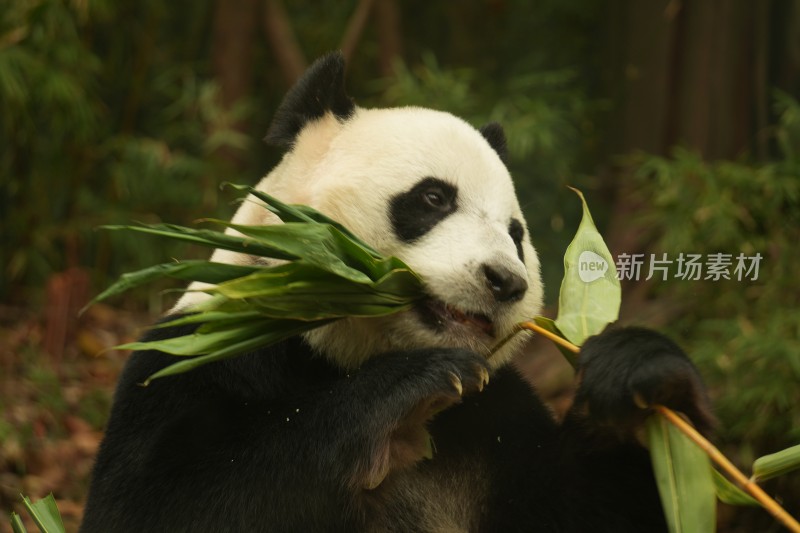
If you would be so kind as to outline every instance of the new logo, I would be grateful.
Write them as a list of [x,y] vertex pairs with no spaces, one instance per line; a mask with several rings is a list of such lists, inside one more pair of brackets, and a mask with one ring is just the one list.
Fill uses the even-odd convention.
[[578,258],[578,271],[580,279],[585,282],[589,283],[603,277],[608,270],[609,266],[607,261],[602,257],[596,253],[591,251],[583,251]]

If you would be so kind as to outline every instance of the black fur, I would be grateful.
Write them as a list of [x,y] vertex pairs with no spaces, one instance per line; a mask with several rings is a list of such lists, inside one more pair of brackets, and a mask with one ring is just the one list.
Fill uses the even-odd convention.
[[344,81],[345,69],[345,62],[341,52],[332,52],[314,62],[285,97],[278,109],[264,140],[269,144],[284,147],[291,147],[300,131],[310,122],[321,118],[329,111],[340,120],[345,121],[351,116],[355,109],[354,101],[346,94]]
[[576,406],[589,412],[595,421],[629,428],[641,423],[646,413],[635,405],[634,398],[638,395],[639,401],[649,405],[660,404],[667,405],[689,416],[701,432],[709,431],[715,420],[708,409],[709,402],[701,380],[694,366],[677,345],[666,337],[653,335],[648,329],[628,328],[619,330],[612,329],[604,335],[588,339],[581,351],[581,365],[580,369],[581,387],[575,401]]
[[508,160],[507,140],[502,126],[496,122],[489,122],[478,130],[496,152],[504,164],[507,164]]
[[[580,399],[562,426],[557,425],[528,385],[510,367],[497,371],[484,391],[478,392],[483,359],[472,352],[455,349],[429,349],[378,355],[349,375],[314,354],[299,337],[249,355],[205,366],[186,374],[157,380],[144,389],[137,383],[176,359],[157,352],[134,352],[121,378],[107,430],[96,463],[81,532],[201,531],[298,532],[423,531],[431,509],[450,509],[454,485],[467,494],[465,531],[633,532],[664,531],[664,523],[646,452],[634,440],[629,422],[639,416],[629,398],[633,391],[688,413],[699,428],[708,427],[707,404],[698,376],[681,351],[660,335],[642,330],[620,330],[590,340],[582,356]],[[401,487],[418,479],[443,488],[419,495],[430,505],[427,513]],[[377,488],[367,489],[376,465],[398,450],[413,455],[389,461],[390,471]],[[423,459],[426,421],[443,409],[428,425],[435,449],[433,460]],[[146,339],[182,335],[191,329],[154,329]],[[458,396],[452,376],[460,376],[466,396],[457,406]],[[481,479],[478,491],[452,480]]]
[[401,241],[412,242],[422,237],[458,208],[457,198],[458,192],[456,187],[442,180],[430,176],[421,180],[409,190],[392,198],[389,205],[389,215],[394,232]]

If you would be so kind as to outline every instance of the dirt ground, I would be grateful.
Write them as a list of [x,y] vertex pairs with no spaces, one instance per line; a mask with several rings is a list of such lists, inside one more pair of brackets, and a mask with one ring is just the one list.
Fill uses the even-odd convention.
[[[107,417],[116,380],[128,353],[114,350],[114,346],[133,340],[148,321],[147,317],[126,313],[104,305],[95,305],[79,318],[58,327],[46,316],[36,316],[23,309],[0,306],[0,514],[0,532],[11,531],[7,517],[11,509],[21,514],[20,492],[36,500],[50,493],[54,494],[68,531],[75,531],[80,521],[91,468]],[[52,351],[54,329],[61,331],[59,349]]]

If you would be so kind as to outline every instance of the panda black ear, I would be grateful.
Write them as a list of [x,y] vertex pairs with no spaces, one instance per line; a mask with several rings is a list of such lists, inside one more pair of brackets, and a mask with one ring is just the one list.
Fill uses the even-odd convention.
[[479,128],[479,131],[489,144],[497,153],[503,163],[507,165],[508,155],[506,136],[502,127],[498,122],[491,122]]
[[264,140],[271,145],[290,147],[300,132],[309,122],[322,118],[327,112],[331,112],[341,120],[345,120],[351,116],[355,108],[353,100],[346,94],[344,86],[345,60],[339,51],[328,54],[316,60],[290,90],[277,110]]

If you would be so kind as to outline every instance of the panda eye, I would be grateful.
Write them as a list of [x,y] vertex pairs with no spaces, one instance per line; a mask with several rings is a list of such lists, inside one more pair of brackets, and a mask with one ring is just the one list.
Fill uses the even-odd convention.
[[446,208],[448,203],[444,193],[441,189],[437,188],[431,188],[424,191],[421,196],[424,203],[431,207],[438,209]]
[[444,204],[444,199],[439,191],[426,191],[423,196],[426,203],[433,207],[440,207]]
[[456,186],[438,178],[426,177],[418,181],[415,185],[405,192],[400,193],[391,198],[389,206],[389,214],[395,234],[404,242],[410,243],[423,236],[430,231],[439,223],[457,210],[458,206],[458,190]]

